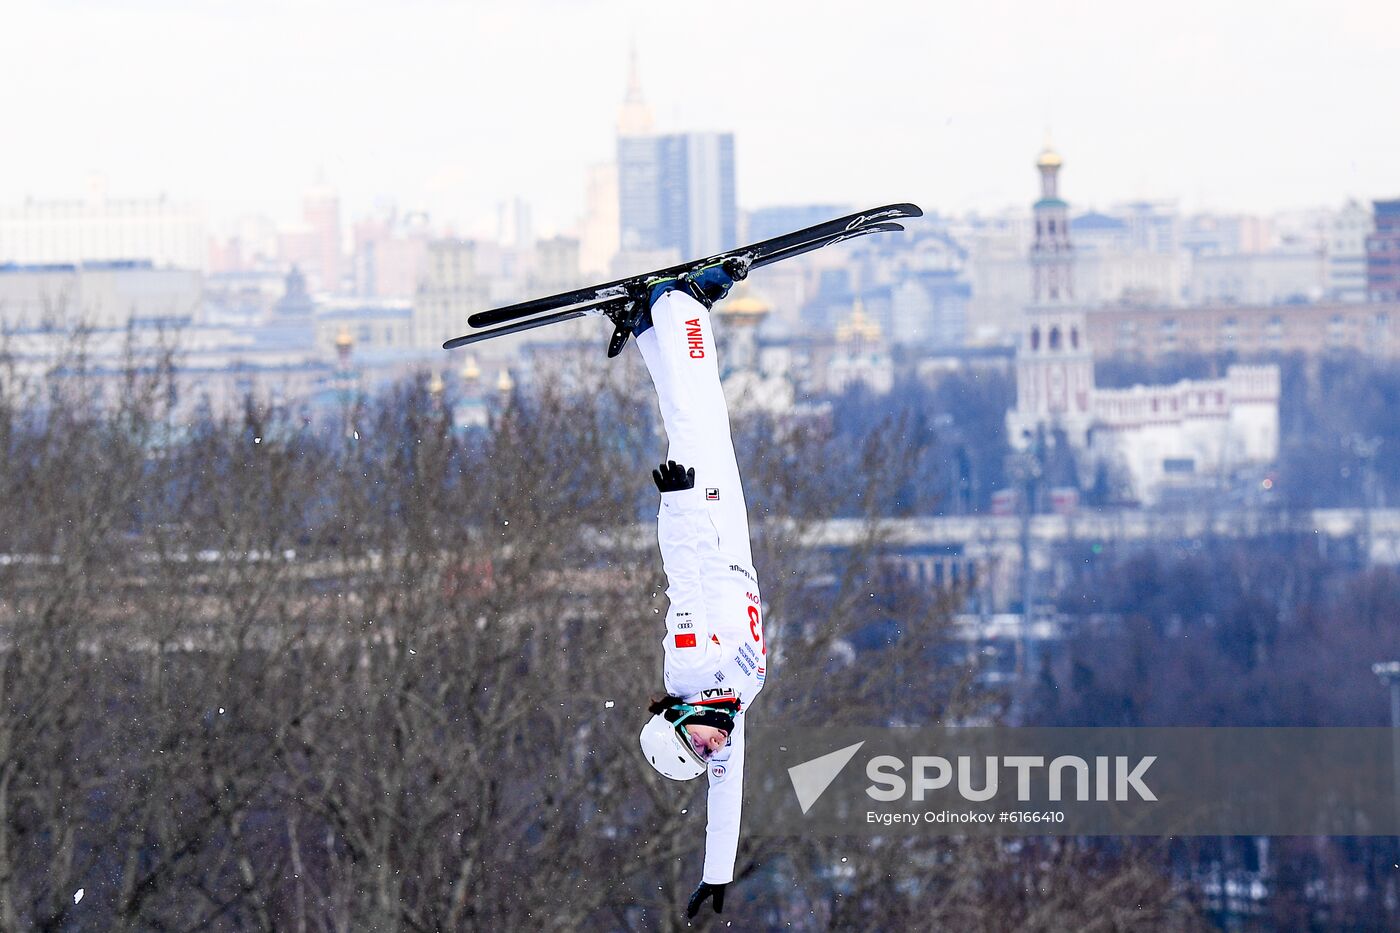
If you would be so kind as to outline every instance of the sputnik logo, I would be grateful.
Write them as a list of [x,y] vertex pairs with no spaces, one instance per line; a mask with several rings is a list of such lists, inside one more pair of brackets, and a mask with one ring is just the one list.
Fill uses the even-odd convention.
[[787,769],[804,816],[808,812],[863,745],[862,741]]

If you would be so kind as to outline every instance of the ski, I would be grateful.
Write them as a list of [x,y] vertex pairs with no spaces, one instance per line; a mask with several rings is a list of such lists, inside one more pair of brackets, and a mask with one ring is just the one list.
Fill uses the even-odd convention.
[[517,321],[498,327],[450,339],[443,344],[444,349],[453,349],[500,336],[522,332],[548,325],[591,315],[603,315],[623,310],[627,303],[616,299],[607,299],[581,307],[555,312],[524,320]]
[[752,262],[749,269],[762,267],[778,261],[784,260],[824,247],[834,245],[840,242],[875,233],[886,232],[900,232],[906,229],[903,225],[893,222],[881,222],[860,227],[850,231],[801,243],[794,244],[781,250],[768,253]]
[[895,220],[922,216],[922,210],[911,202],[884,206],[856,213],[698,260],[682,263],[656,271],[476,313],[467,318],[472,328],[485,328],[549,311],[584,303],[633,296],[646,279],[674,276],[733,257],[747,257],[753,266],[766,264],[765,257],[786,252],[795,247],[817,241],[837,242],[861,228]]
[[[769,252],[750,262],[749,270],[847,240],[874,233],[900,231],[905,229],[901,224],[887,221],[867,225],[811,240],[792,244],[780,250]],[[641,299],[633,299],[622,306],[625,310],[617,311],[608,315],[615,325],[606,354],[610,360],[621,353],[633,329],[632,321],[638,313],[637,304]]]

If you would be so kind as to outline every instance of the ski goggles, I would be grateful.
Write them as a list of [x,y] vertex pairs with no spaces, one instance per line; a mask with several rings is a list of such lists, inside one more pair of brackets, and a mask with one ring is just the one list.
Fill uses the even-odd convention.
[[714,710],[688,704],[680,704],[673,708],[682,713],[672,724],[683,745],[688,749],[702,762],[707,762],[715,754],[727,745],[730,734],[730,728],[719,726],[711,726],[724,732],[727,742],[718,749],[712,749],[704,740],[692,735],[684,728],[688,720],[696,720],[689,724],[700,725],[711,725],[699,720]]

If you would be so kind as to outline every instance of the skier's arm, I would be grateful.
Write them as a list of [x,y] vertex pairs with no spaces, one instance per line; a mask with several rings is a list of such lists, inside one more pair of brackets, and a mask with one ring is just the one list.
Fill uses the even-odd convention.
[[729,884],[733,879],[741,820],[744,760],[744,719],[739,716],[727,747],[711,759],[708,776],[707,825],[703,882],[712,885]]
[[[710,640],[711,630],[706,608],[703,567],[718,554],[718,536],[697,488],[662,488],[661,509],[657,517],[657,537],[661,543],[661,561],[666,573],[666,597],[672,605],[666,611],[666,667],[673,672],[714,670],[720,648]],[[694,482],[694,471],[689,471],[690,482]]]
[[674,671],[710,670],[717,664],[718,646],[711,641],[711,625],[707,615],[704,594],[703,568],[718,552],[718,535],[694,484],[694,471],[670,461],[652,474],[662,494],[658,522],[658,537],[668,584],[667,634],[664,641],[668,669]]

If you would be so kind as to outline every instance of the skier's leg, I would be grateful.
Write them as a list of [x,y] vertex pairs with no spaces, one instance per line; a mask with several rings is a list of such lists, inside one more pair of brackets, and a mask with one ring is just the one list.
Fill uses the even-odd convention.
[[718,533],[720,550],[751,565],[752,561],[745,503],[731,435],[728,413],[719,378],[712,323],[708,312],[699,302],[678,290],[664,294],[651,308],[652,326],[636,338],[656,389],[669,442],[668,458],[696,469],[696,486],[704,490],[705,503]]

